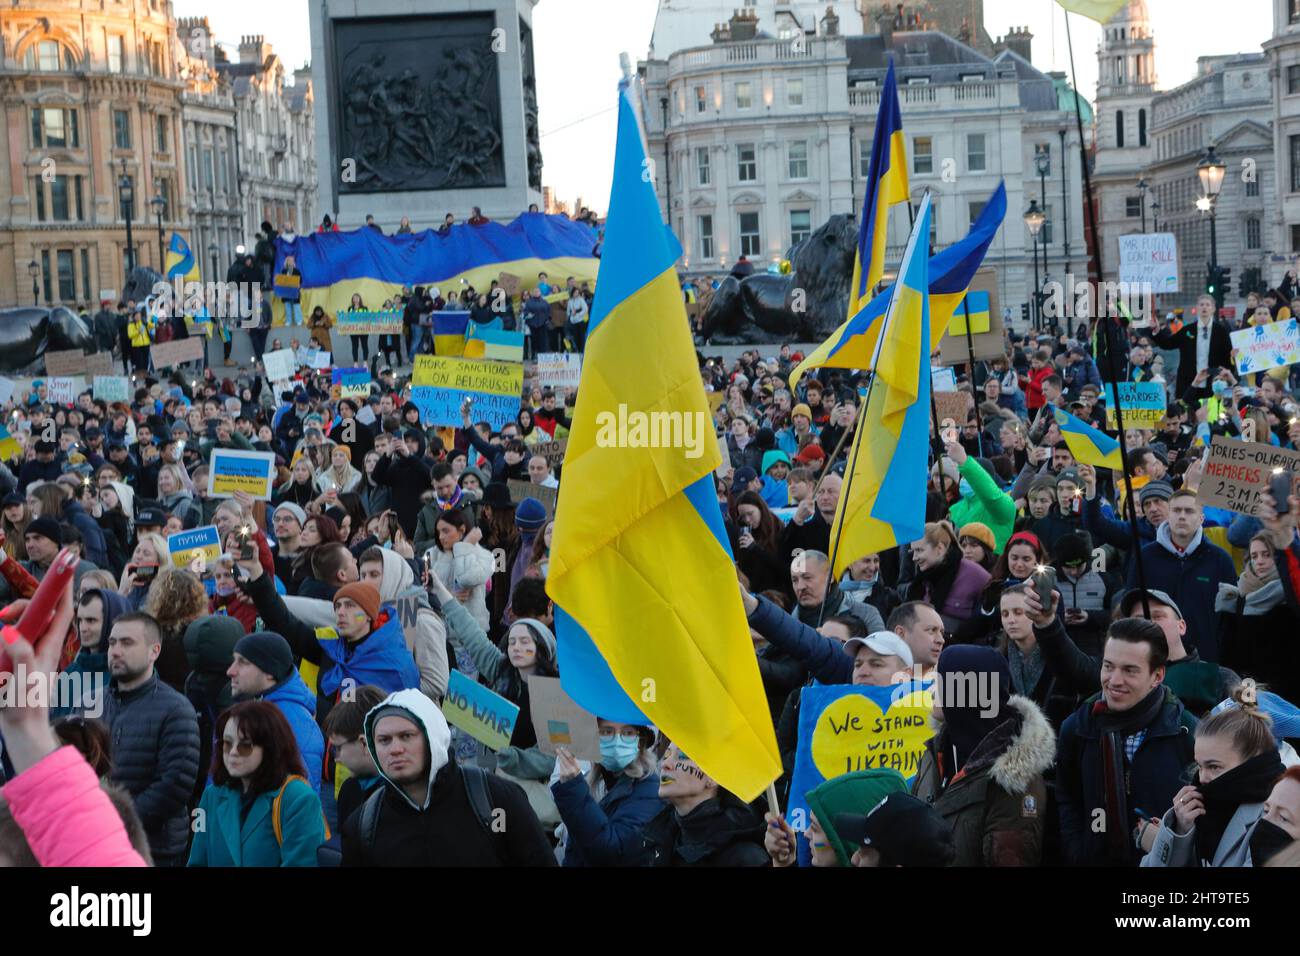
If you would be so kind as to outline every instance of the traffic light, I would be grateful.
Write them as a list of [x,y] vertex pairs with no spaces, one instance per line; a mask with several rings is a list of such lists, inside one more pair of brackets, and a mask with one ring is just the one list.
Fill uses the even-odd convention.
[[1212,265],[1208,265],[1206,292],[1214,298],[1218,309],[1222,308],[1228,291],[1230,287],[1230,267]]
[[1022,320],[1027,327],[1030,322],[1030,306],[1027,302],[1022,304],[1021,308]]

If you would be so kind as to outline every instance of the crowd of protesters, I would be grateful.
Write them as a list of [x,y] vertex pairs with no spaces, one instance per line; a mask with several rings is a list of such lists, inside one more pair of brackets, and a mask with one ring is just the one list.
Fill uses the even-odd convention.
[[[87,390],[70,406],[52,404],[44,381],[17,391],[3,410],[14,447],[4,463],[0,603],[11,622],[64,548],[81,559],[46,641],[12,647],[14,662],[84,677],[79,700],[0,709],[4,787],[0,791],[0,861],[165,866],[339,865],[793,866],[803,839],[812,866],[1252,866],[1300,864],[1300,654],[1293,638],[1300,623],[1300,497],[1251,517],[1201,505],[1202,448],[1215,434],[1296,448],[1300,417],[1288,369],[1238,381],[1212,301],[1203,296],[1193,320],[1093,337],[1009,335],[1003,357],[957,369],[966,412],[936,430],[924,534],[918,540],[855,560],[834,580],[830,538],[868,377],[847,370],[817,369],[789,388],[795,350],[699,359],[725,458],[715,486],[785,773],[776,786],[778,806],[789,806],[801,693],[810,683],[877,686],[976,675],[997,690],[994,709],[936,695],[931,736],[914,777],[876,768],[834,777],[803,795],[812,812],[803,825],[730,793],[656,728],[597,717],[600,760],[540,747],[530,714],[529,678],[559,675],[554,608],[545,591],[554,516],[548,504],[565,473],[540,447],[567,437],[576,396],[526,383],[517,418],[495,429],[463,405],[459,427],[428,425],[392,367],[377,368],[368,397],[340,398],[325,374],[304,366],[288,388],[267,383],[258,364],[230,374],[139,371],[131,402],[106,403]],[[1076,461],[1053,413],[1058,408],[1103,428],[1110,365],[1121,380],[1174,382],[1163,420],[1124,429],[1128,476]],[[440,707],[455,669],[520,707],[508,745],[494,752],[447,722]],[[269,500],[208,494],[213,449],[272,452],[279,471]],[[222,539],[220,559],[173,567],[167,536],[211,524]],[[416,593],[416,611],[404,621],[398,606]],[[564,507],[582,507],[581,489],[568,489]]]

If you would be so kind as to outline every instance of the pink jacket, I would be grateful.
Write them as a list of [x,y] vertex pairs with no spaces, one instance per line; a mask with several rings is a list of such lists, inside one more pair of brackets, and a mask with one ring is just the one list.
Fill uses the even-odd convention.
[[73,746],[63,746],[5,784],[3,794],[14,819],[22,830],[39,864],[43,867],[142,867],[147,865],[131,844],[121,819],[90,765]]

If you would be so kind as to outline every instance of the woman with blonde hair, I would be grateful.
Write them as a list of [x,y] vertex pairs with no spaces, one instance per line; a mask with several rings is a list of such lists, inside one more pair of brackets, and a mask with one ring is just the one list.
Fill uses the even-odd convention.
[[167,513],[179,517],[185,527],[197,526],[201,513],[192,496],[187,490],[187,477],[179,464],[167,463],[160,467],[158,474],[157,500]]
[[134,550],[123,570],[117,591],[130,601],[133,610],[140,610],[152,584],[169,555],[166,540],[158,533],[146,533],[139,536]]
[[980,613],[980,596],[991,577],[986,569],[964,557],[957,532],[948,521],[926,522],[922,538],[911,543],[911,554],[917,574],[908,587],[905,600],[923,600],[940,613],[949,643],[970,643],[983,635],[984,625]]
[[162,649],[155,666],[160,679],[182,693],[190,668],[183,644],[184,633],[190,624],[208,614],[209,606],[206,589],[197,576],[188,570],[165,568],[160,570],[148,590],[143,609],[157,621],[162,639]]
[[361,480],[361,474],[351,463],[351,447],[344,445],[334,445],[330,452],[330,465],[316,474],[315,480],[317,488],[324,493],[332,490],[340,494],[347,492],[354,491]]

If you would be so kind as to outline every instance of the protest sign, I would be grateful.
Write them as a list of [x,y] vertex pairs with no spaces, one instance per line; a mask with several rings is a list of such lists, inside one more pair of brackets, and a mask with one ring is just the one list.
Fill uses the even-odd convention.
[[333,331],[342,335],[401,334],[403,330],[403,313],[399,310],[359,311],[341,311],[337,314]]
[[[974,349],[975,360],[986,360],[1004,355],[1004,324],[999,306],[998,280],[996,272],[990,265],[978,269],[968,289],[965,306],[960,301],[940,342],[940,365],[945,366],[967,364],[970,360],[970,348]],[[968,346],[965,322],[967,310],[971,314],[971,338]]]
[[100,351],[91,353],[85,356],[85,371],[87,375],[111,375],[114,370],[114,366],[112,353],[108,351]]
[[[971,406],[972,399],[968,393],[963,391],[943,392],[936,391],[932,393],[938,420],[952,419],[959,428],[965,425]],[[931,421],[931,434],[934,429],[934,422]]]
[[932,389],[935,393],[944,392],[952,393],[957,390],[955,371],[951,368],[941,368],[931,367],[931,374]]
[[208,496],[213,498],[220,497],[231,497],[237,491],[245,491],[255,499],[269,502],[276,473],[274,453],[254,452],[213,447],[209,464]]
[[12,397],[16,387],[16,381],[0,375],[0,405],[7,403]]
[[1179,292],[1177,243],[1173,233],[1155,233],[1119,236],[1119,282],[1146,287],[1153,293]]
[[792,773],[788,818],[796,831],[807,829],[808,811],[805,794],[824,781],[854,771],[881,768],[895,769],[908,781],[917,773],[926,742],[934,735],[928,719],[933,696],[928,683],[911,682],[883,687],[856,685],[814,685],[801,690],[796,756]]
[[471,418],[475,421],[487,421],[494,431],[515,420],[519,410],[523,376],[523,364],[482,359],[466,359],[447,356],[418,355],[416,359],[412,379],[411,400],[419,409],[424,424],[458,426],[462,424],[460,408],[466,396],[473,400]]
[[450,672],[447,690],[442,705],[443,712],[449,723],[465,732],[494,751],[498,751],[509,745],[519,711],[519,707],[453,668]]
[[[1165,418],[1167,410],[1165,387],[1161,382],[1120,382],[1119,387],[1119,397],[1123,406],[1123,420],[1126,428],[1133,427],[1154,428]],[[1105,382],[1103,399],[1106,405],[1106,428],[1116,429],[1115,396],[1115,385]]]
[[110,376],[96,375],[93,380],[93,396],[106,402],[129,402],[131,398],[131,386],[130,379],[125,376]]
[[408,646],[415,646],[417,642],[419,625],[418,616],[419,609],[424,605],[422,600],[424,592],[421,588],[415,587],[406,590],[397,595],[393,602],[407,642]]
[[727,479],[733,470],[733,464],[731,460],[728,444],[725,439],[718,441],[718,445],[721,455],[721,460],[719,465],[715,470],[715,475],[721,479]]
[[193,530],[176,533],[168,536],[167,543],[173,567],[188,570],[195,559],[201,557],[205,569],[221,556],[222,550],[219,531],[215,526],[204,526]]
[[725,400],[725,393],[720,391],[706,392],[706,398],[709,405],[711,414],[715,416]]
[[268,382],[274,382],[287,381],[293,378],[296,367],[293,349],[281,349],[264,353],[263,358],[263,364]]
[[81,349],[57,351],[46,351],[45,356],[46,375],[53,377],[65,377],[81,375],[86,372],[87,357]]
[[173,367],[186,362],[201,361],[204,357],[205,339],[191,336],[183,339],[176,339],[172,341],[151,346],[150,355],[155,369],[160,370]]
[[521,281],[520,277],[510,273],[504,272],[500,272],[498,279],[499,285],[505,292],[508,297],[512,299],[516,299],[520,296]]
[[1247,515],[1258,516],[1260,509],[1259,496],[1266,491],[1276,468],[1296,474],[1300,472],[1300,453],[1263,443],[1241,441],[1223,436],[1214,436],[1197,491],[1197,501],[1205,506],[1216,507]]
[[568,438],[545,443],[540,443],[529,450],[530,455],[540,455],[546,458],[549,465],[554,469],[562,465],[567,448]]
[[368,397],[370,393],[371,378],[369,370],[364,367],[354,367],[352,368],[336,368],[332,370],[331,381],[336,390],[334,397],[339,398],[363,399]]
[[564,388],[572,390],[578,387],[581,371],[581,355],[576,353],[538,353],[537,358],[537,376],[541,388]]
[[595,716],[580,707],[562,690],[560,678],[529,676],[527,680],[529,691],[530,713],[539,749],[544,754],[555,755],[557,747],[565,747],[576,758],[595,762],[601,759],[598,724]]
[[558,488],[550,488],[527,481],[510,479],[507,482],[512,502],[517,503],[528,497],[533,497],[539,501],[545,506],[548,519],[553,518],[558,497]]
[[1300,361],[1300,328],[1295,317],[1286,320],[1259,325],[1230,332],[1231,344],[1236,351],[1237,372],[1241,375],[1294,364]]
[[46,380],[48,402],[59,404],[73,404],[78,393],[85,387],[82,378],[64,377],[51,377]]
[[367,402],[361,406],[358,411],[356,417],[359,422],[366,425],[372,425],[376,420],[376,414]]

